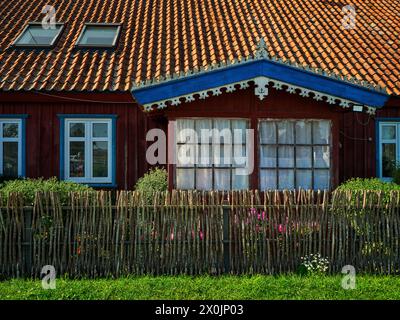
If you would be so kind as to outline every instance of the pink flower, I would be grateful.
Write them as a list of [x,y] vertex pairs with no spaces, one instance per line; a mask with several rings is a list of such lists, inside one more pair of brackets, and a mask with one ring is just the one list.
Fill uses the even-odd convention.
[[278,232],[281,233],[287,232],[286,231],[286,226],[281,224],[279,224],[278,228]]
[[201,240],[203,240],[204,236],[203,231],[200,231],[199,234]]

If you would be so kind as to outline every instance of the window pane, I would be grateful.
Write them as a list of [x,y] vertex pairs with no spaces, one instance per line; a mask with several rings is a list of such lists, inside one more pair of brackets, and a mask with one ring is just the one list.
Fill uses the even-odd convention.
[[280,168],[290,168],[294,167],[294,147],[284,146],[278,148],[278,155],[279,159],[278,160],[278,164]]
[[382,176],[385,177],[392,177],[392,171],[396,162],[396,145],[394,144],[383,144],[382,147]]
[[281,121],[277,123],[278,127],[278,143],[281,144],[293,144],[294,142],[294,123],[290,121]]
[[230,169],[215,169],[214,174],[214,179],[215,183],[214,188],[216,190],[229,190],[231,189],[230,182]]
[[315,170],[314,173],[314,189],[324,190],[330,188],[330,177],[329,170]]
[[248,189],[249,187],[249,176],[245,175],[236,175],[234,169],[232,176],[233,179],[232,184],[232,189],[235,190],[241,190]]
[[177,169],[176,172],[176,184],[178,189],[189,190],[190,190],[194,189],[194,169]]
[[232,131],[233,139],[235,144],[245,144],[246,142],[246,134],[247,126],[248,122],[244,120],[232,120],[232,124],[231,122],[232,127]]
[[299,168],[311,168],[312,166],[312,147],[296,147],[296,167]]
[[70,142],[70,177],[84,177],[85,175],[85,144],[86,143],[78,141],[80,142]]
[[108,142],[93,142],[93,177],[108,177]]
[[112,46],[117,35],[118,31],[118,26],[86,26],[83,35],[80,40],[79,45],[97,45],[101,46],[103,45],[108,46]]
[[299,144],[311,144],[311,129],[312,125],[311,122],[305,121],[297,121],[296,124],[296,143]]
[[386,125],[382,127],[382,139],[387,140],[392,140],[396,139],[396,126],[388,126]]
[[279,170],[279,189],[284,190],[282,189],[287,189],[292,190],[290,189],[295,189],[294,182],[294,171],[292,170]]
[[220,144],[222,145],[213,145],[214,161],[214,165],[220,167],[230,167],[232,163],[232,146],[228,144],[224,144],[226,145]]
[[97,138],[98,137],[107,138],[108,136],[108,124],[106,123],[93,123],[93,137]]
[[196,189],[201,190],[212,190],[212,169],[197,169],[196,172]]
[[230,127],[230,120],[218,119],[219,120],[214,120],[214,128],[213,143],[218,144],[232,144],[233,138],[232,133]]
[[329,147],[325,146],[327,147],[314,147],[314,167],[317,168],[329,168],[330,164],[330,156]]
[[6,138],[18,138],[18,124],[16,123],[4,123],[3,126],[3,137]]
[[196,130],[198,138],[198,142],[201,143],[207,144],[211,143],[212,139],[212,121],[209,119],[205,119],[203,120],[196,120]]
[[312,189],[312,171],[310,170],[297,170],[296,174],[296,178],[297,188],[308,189]]
[[197,144],[184,144],[182,145],[178,145],[177,148],[177,165],[180,167],[191,167],[195,165],[196,161],[196,153],[198,146]]
[[182,119],[176,121],[177,139],[177,143],[197,143],[196,136],[196,134],[194,126],[194,120]]
[[261,143],[264,144],[275,144],[277,143],[276,138],[276,125],[274,122],[268,121],[264,121],[260,123],[260,135]]
[[4,142],[3,145],[3,175],[6,177],[17,177],[18,175],[18,142]]
[[273,190],[277,189],[277,174],[276,170],[261,170],[260,178],[261,184],[261,190]]
[[208,167],[212,166],[213,159],[212,152],[212,146],[207,144],[203,144],[198,147],[199,152],[198,163],[199,168],[200,167]]
[[45,29],[40,25],[29,25],[25,32],[21,37],[16,43],[18,45],[51,45],[53,41],[59,33],[61,29],[61,25],[57,25],[56,28],[52,29],[53,28]]
[[329,144],[330,142],[329,138],[330,134],[330,122],[328,121],[314,121],[313,126],[314,124],[313,131],[313,143],[316,144]]
[[261,147],[260,160],[260,166],[263,167],[272,167],[272,168],[277,166],[277,158],[276,147],[274,146],[263,146]]
[[246,146],[244,145],[234,145],[233,148],[233,159],[232,159],[234,167],[245,167],[248,162]]
[[83,123],[70,123],[70,137],[84,137],[85,135],[85,124]]

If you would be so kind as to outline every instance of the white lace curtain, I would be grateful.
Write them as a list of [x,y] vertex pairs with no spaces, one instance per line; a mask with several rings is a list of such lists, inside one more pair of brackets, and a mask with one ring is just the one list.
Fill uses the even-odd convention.
[[316,120],[309,121],[305,120],[294,121],[284,120],[267,120],[260,123],[260,173],[261,189],[288,189],[301,188],[328,189],[330,185],[330,122],[323,120],[318,121]]
[[[249,188],[249,176],[236,175],[235,168],[246,165],[242,162],[237,163],[237,156],[247,157],[246,132],[249,123],[245,120],[215,119],[178,119],[176,128],[177,154],[176,185],[178,189],[221,190],[228,190],[233,189],[237,190]],[[190,163],[181,163],[179,160],[183,154],[186,159],[191,158]]]

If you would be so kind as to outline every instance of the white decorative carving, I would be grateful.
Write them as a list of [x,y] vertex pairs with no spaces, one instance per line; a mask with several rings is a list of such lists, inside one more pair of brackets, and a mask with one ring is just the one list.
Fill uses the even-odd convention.
[[185,102],[188,103],[195,101],[195,99],[193,94],[188,94],[190,95],[185,96]]
[[212,94],[215,96],[218,96],[222,94],[222,92],[220,88],[216,88],[212,90]]
[[291,94],[294,94],[296,91],[296,87],[289,85],[286,91]]
[[236,91],[235,85],[233,84],[228,85],[226,87],[226,91],[227,93],[231,93],[235,91]]
[[[292,93],[296,93],[297,88],[299,91],[299,95],[303,97],[310,97],[311,92],[314,100],[321,101],[325,98],[327,103],[332,104],[336,104],[338,100],[338,105],[343,108],[350,108],[351,104],[358,104],[355,102],[351,101],[306,88],[296,86],[283,82],[265,77],[257,77],[243,81],[229,84],[222,86],[188,94],[189,95],[164,100],[145,105],[143,109],[147,112],[153,111],[154,107],[158,109],[164,109],[169,105],[176,106],[182,103],[181,98],[184,98],[185,103],[189,103],[196,100],[195,95],[199,95],[199,99],[205,99],[209,97],[209,92],[211,92],[213,96],[218,96],[222,94],[222,89],[226,89],[226,93],[236,91],[238,88],[242,90],[249,88],[252,81],[255,85],[255,95],[261,100],[268,96],[268,86],[271,81],[273,88],[279,90],[283,89],[283,86],[287,87],[287,92]],[[367,105],[365,109],[368,114],[375,114],[375,108]]]
[[153,109],[151,104],[147,104],[149,105],[144,105],[144,108],[146,112],[149,112],[153,110],[151,109]]
[[376,113],[376,108],[371,107],[367,107],[367,109],[366,113],[370,115],[375,115]]
[[311,90],[306,89],[302,88],[304,89],[301,89],[300,96],[305,97],[309,97],[310,91]]
[[176,106],[180,104],[181,104],[180,98],[178,97],[173,99],[172,100],[171,104],[172,106]]
[[350,108],[350,102],[346,100],[342,100],[339,105],[341,106],[339,107],[346,108]]
[[247,82],[243,82],[241,83],[240,84],[240,89],[246,89],[250,87],[250,86]]
[[202,91],[201,93],[200,91],[199,98],[203,100],[207,98],[208,98],[208,92],[206,91]]
[[317,92],[316,93],[315,91],[314,96],[313,98],[317,101],[321,101],[323,96],[321,96],[323,95]]
[[166,108],[167,106],[165,101],[162,101],[158,106],[157,108],[161,110]]
[[327,102],[330,104],[335,104],[335,99],[336,101],[335,97],[331,96],[327,96]]
[[257,46],[257,50],[255,54],[255,58],[258,59],[268,59],[269,57],[269,56],[266,43],[264,39],[265,38],[261,38]]
[[269,79],[265,77],[258,77],[254,79],[255,85],[255,95],[262,101],[267,95],[268,97],[268,85]]

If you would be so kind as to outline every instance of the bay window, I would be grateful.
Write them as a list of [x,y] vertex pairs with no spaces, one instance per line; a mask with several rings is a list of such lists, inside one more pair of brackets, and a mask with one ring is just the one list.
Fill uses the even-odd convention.
[[322,120],[262,120],[259,124],[260,162],[260,186],[262,190],[277,189],[294,189],[298,188],[309,189],[329,189],[331,177],[330,173],[331,165],[331,126],[330,121]]
[[62,126],[64,129],[63,164],[62,171],[64,179],[80,183],[95,184],[109,184],[114,182],[114,169],[115,164],[113,159],[115,152],[115,134],[114,132],[115,126],[112,119],[100,118],[65,118]]

